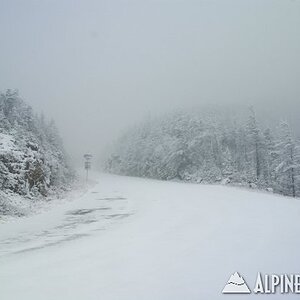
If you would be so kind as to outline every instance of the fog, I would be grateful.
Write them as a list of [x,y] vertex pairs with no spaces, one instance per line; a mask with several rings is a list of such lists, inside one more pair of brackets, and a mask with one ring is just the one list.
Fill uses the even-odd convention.
[[188,1],[164,0],[122,1],[28,0],[24,1],[0,0],[0,90],[16,87],[37,112],[43,111],[46,116],[54,118],[63,138],[67,150],[75,161],[81,162],[82,154],[88,151],[100,158],[106,148],[124,129],[147,116],[178,108],[213,103],[228,105],[234,104],[253,104],[265,115],[290,119],[296,132],[300,132],[298,118],[300,103],[300,1],[276,0],[223,1]]

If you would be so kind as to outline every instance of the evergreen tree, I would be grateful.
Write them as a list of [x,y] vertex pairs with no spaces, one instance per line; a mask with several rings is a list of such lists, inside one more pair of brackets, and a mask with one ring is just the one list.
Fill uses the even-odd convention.
[[266,189],[292,196],[300,195],[300,172],[299,168],[300,162],[299,142],[294,139],[287,124],[281,124],[280,130],[263,129],[257,121],[254,110],[250,109],[247,122],[245,123],[243,114],[239,117],[215,111],[211,112],[196,112],[191,113],[181,112],[150,120],[140,126],[136,126],[122,137],[117,145],[116,150],[108,161],[107,169],[112,172],[135,176],[156,178],[166,180],[178,179],[188,181],[213,183],[220,182],[237,184]]
[[66,187],[70,181],[73,173],[68,165],[65,152],[63,148],[62,142],[54,122],[50,122],[47,126],[44,119],[36,117],[33,112],[31,107],[25,103],[19,95],[17,91],[7,90],[6,93],[2,93],[0,97],[0,184],[2,191],[15,193],[28,196],[46,196],[50,193]]
[[278,181],[284,194],[289,195],[295,197],[297,190],[297,185],[299,178],[299,170],[300,166],[299,153],[299,147],[297,147],[291,132],[289,125],[285,122],[281,122],[280,127],[280,131],[279,140],[277,144],[278,154],[279,152],[279,159],[278,164],[276,168],[277,176]]

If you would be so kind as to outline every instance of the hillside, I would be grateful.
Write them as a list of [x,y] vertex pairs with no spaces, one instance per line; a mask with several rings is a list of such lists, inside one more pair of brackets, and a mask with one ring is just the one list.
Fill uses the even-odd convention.
[[262,298],[267,299],[298,299],[299,295],[282,295],[278,292],[273,295],[257,296],[253,292],[257,272],[264,274],[299,274],[299,239],[300,225],[299,220],[300,202],[293,198],[225,186],[203,185],[168,182],[136,178],[96,174],[94,178],[100,182],[83,195],[59,205],[44,213],[1,225],[0,230],[0,258],[1,298],[8,300],[22,299],[39,300],[67,299],[112,300],[120,299],[125,300],[157,300],[240,299],[245,297],[222,295],[222,291],[232,274],[239,272],[244,278],[252,292],[244,298],[250,299]]
[[73,176],[73,172],[70,167],[67,161],[67,157],[54,122],[47,122],[44,117],[35,115],[32,109],[19,95],[17,91],[8,90],[7,92],[0,95],[0,185],[1,189],[0,196],[0,214],[21,214],[25,213],[24,208],[29,207],[32,202],[39,198],[44,198],[59,193],[67,188]]
[[[139,124],[129,130],[117,141],[113,153],[107,161],[106,169],[110,172],[118,174],[167,180],[177,180],[201,183],[217,183],[239,185],[271,191],[293,197],[300,196],[300,143],[287,122],[282,121],[274,126],[268,127],[260,123],[253,108],[247,109],[226,108],[222,107],[190,111],[181,111],[165,115],[159,118],[153,118]],[[268,117],[264,118],[264,124],[268,122]]]

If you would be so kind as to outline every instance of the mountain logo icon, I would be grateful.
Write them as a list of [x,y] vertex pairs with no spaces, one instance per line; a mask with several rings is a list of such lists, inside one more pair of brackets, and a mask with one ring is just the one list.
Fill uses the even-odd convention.
[[222,292],[224,294],[250,294],[251,292],[245,281],[242,276],[240,276],[238,272],[235,272],[234,274],[230,276],[230,278],[224,288]]

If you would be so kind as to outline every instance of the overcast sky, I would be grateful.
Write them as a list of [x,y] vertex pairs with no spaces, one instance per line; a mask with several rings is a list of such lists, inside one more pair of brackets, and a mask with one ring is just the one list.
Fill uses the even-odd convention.
[[204,103],[230,103],[253,104],[290,119],[297,130],[300,102],[300,1],[280,0],[193,1],[159,0],[116,1],[64,0],[0,0],[0,90],[18,88],[22,96],[38,111],[43,111],[47,116],[55,119],[65,141],[66,147],[73,157],[80,157],[84,151],[91,151],[97,155],[124,128],[147,115],[152,115],[181,106],[192,106]]

